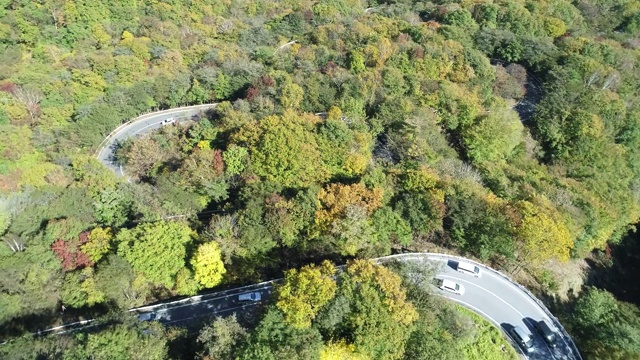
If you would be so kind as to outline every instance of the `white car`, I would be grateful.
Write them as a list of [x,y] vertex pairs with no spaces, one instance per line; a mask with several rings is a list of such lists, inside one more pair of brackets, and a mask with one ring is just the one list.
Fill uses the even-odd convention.
[[439,279],[437,279],[442,281],[440,282],[439,280],[439,288],[445,291],[448,291],[459,295],[463,295],[465,291],[464,286],[453,281],[445,279]]
[[175,118],[171,117],[168,118],[162,121],[163,126],[164,125],[169,124],[175,122]]
[[261,300],[261,294],[258,292],[253,292],[249,293],[241,294],[238,296],[238,300],[241,301],[251,301],[256,302]]

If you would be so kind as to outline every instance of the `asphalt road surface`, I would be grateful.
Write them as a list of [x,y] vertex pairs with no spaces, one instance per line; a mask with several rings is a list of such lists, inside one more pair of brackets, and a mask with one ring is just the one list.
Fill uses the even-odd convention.
[[[534,350],[525,356],[530,359],[578,359],[573,353],[571,339],[555,329],[558,337],[555,348],[550,348],[537,331],[534,324],[538,321],[545,319],[551,324],[555,323],[547,314],[533,299],[518,287],[500,275],[482,268],[482,274],[479,278],[456,271],[458,261],[444,256],[428,256],[429,261],[443,263],[436,276],[437,278],[448,279],[462,285],[465,289],[464,295],[459,295],[437,289],[439,294],[463,305],[488,319],[507,333],[508,329],[514,326],[518,326],[533,336]],[[523,352],[514,341],[513,346],[519,351]]]
[[[381,262],[392,260],[415,261],[438,269],[436,277],[452,280],[464,286],[465,290],[463,296],[436,289],[436,293],[454,301],[472,310],[486,318],[507,333],[508,327],[519,326],[531,334],[534,342],[534,351],[524,356],[529,359],[581,359],[574,352],[575,346],[569,336],[565,332],[554,329],[558,336],[556,348],[550,348],[535,329],[534,323],[545,318],[550,324],[557,324],[536,301],[518,286],[487,267],[482,267],[482,276],[478,278],[456,271],[459,258],[437,254],[403,254],[377,259]],[[150,306],[131,310],[139,314],[148,312],[153,313],[156,320],[164,324],[179,324],[184,325],[201,316],[226,315],[236,312],[240,313],[262,302],[268,301],[272,295],[274,281],[263,283],[203,296],[198,296],[171,303]],[[259,302],[238,301],[239,295],[258,291],[263,299]],[[523,352],[514,341],[513,346],[521,353]]]
[[[235,313],[241,313],[270,300],[272,296],[273,286],[273,281],[257,284],[244,287],[206,295],[196,296],[172,302],[138,308],[129,310],[140,318],[145,319],[152,313],[152,319],[165,325],[186,326],[197,319],[216,316],[226,316]],[[261,297],[261,301],[253,301],[249,300],[241,301],[239,298],[241,294],[259,293]]]
[[[558,327],[559,323],[548,315],[544,308],[536,303],[525,291],[496,272],[483,266],[481,278],[457,272],[456,269],[459,258],[437,254],[404,254],[375,259],[379,262],[386,262],[391,260],[419,262],[433,268],[435,263],[438,270],[436,277],[451,280],[463,285],[465,289],[464,295],[460,295],[436,289],[436,293],[454,301],[474,311],[492,322],[506,333],[509,327],[519,326],[532,335],[534,343],[534,351],[527,354],[512,340],[512,344],[526,359],[581,359],[572,340],[564,330]],[[273,286],[278,280],[266,282],[209,294],[195,296],[175,301],[140,307],[128,311],[142,320],[154,320],[166,325],[178,325],[187,327],[204,319],[216,316],[226,316],[235,313],[242,315],[256,306],[267,302],[272,298]],[[534,322],[547,319],[555,328],[558,337],[556,348],[550,348],[535,330]],[[40,332],[40,334],[58,334],[81,330],[93,326],[93,320],[79,322],[60,326]],[[260,301],[240,301],[240,294],[258,293],[262,296]]]
[[97,159],[120,176],[124,176],[123,168],[115,159],[115,153],[119,143],[131,137],[144,135],[152,130],[157,129],[163,126],[165,120],[172,118],[178,121],[192,118],[195,115],[210,108],[215,107],[216,104],[207,104],[203,105],[198,105],[173,109],[147,114],[134,119],[126,125],[118,128],[102,143],[97,155]]

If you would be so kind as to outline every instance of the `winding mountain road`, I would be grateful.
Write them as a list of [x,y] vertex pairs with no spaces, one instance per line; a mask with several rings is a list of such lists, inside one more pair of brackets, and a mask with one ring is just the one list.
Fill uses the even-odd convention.
[[[372,260],[382,264],[393,261],[414,262],[437,269],[436,276],[454,281],[463,285],[466,290],[462,296],[436,289],[435,293],[458,303],[486,318],[504,331],[511,326],[519,326],[532,335],[535,349],[532,353],[523,354],[524,358],[535,360],[549,359],[566,360],[582,360],[574,342],[559,322],[542,303],[523,287],[499,272],[470,260],[448,255],[429,253],[411,253],[388,256]],[[166,325],[176,325],[187,326],[198,319],[244,312],[255,306],[268,301],[272,297],[273,287],[280,279],[209,294],[195,296],[174,301],[131,309],[128,311],[142,319],[152,319]],[[546,319],[555,327],[559,337],[556,348],[550,348],[538,334],[533,326],[535,321]],[[458,261],[472,262],[481,267],[483,275],[479,278],[459,273],[456,269]],[[40,332],[41,334],[52,333],[64,333],[92,326],[89,321],[63,325]],[[261,294],[261,302],[239,301],[239,295],[256,292]],[[518,352],[523,352],[516,344],[512,343]]]
[[[458,261],[473,262],[469,260],[447,255],[428,253],[416,253],[395,255],[374,259],[379,263],[394,261],[412,261],[437,268],[437,277],[451,280],[463,285],[466,290],[462,296],[436,289],[436,293],[472,310],[490,321],[507,333],[508,328],[518,326],[533,335],[535,351],[522,355],[528,359],[582,360],[573,341],[556,318],[550,313],[548,309],[526,289],[499,272],[477,263],[483,270],[483,276],[479,278],[459,273],[456,269]],[[151,318],[165,325],[188,325],[198,318],[224,315],[236,312],[240,313],[270,299],[273,291],[273,286],[279,279],[209,294],[195,296],[179,300],[136,308],[128,310],[142,318]],[[217,104],[205,104],[161,111],[141,116],[118,127],[104,140],[96,153],[96,157],[118,175],[123,176],[122,167],[117,162],[114,155],[119,143],[132,136],[139,136],[165,125],[167,119],[189,119],[201,112],[213,108]],[[559,337],[556,348],[550,348],[538,334],[534,327],[535,322],[546,318],[556,328]],[[63,333],[92,326],[93,319],[71,324],[67,324],[46,330],[39,333]],[[257,302],[240,301],[238,295],[254,292],[261,293],[261,301]],[[514,341],[513,346],[522,353],[520,348]]]
[[[470,260],[449,255],[426,253],[416,253],[387,256],[376,260],[382,263],[394,260],[405,261],[413,261],[432,266],[438,263],[436,277],[451,280],[464,286],[465,290],[464,295],[459,295],[437,289],[436,293],[466,307],[484,317],[505,332],[511,327],[518,326],[533,335],[534,350],[526,355],[525,358],[537,360],[550,359],[564,360],[581,359],[580,355],[575,345],[570,337],[559,322],[542,303],[523,287],[512,280],[502,273]],[[549,347],[536,330],[533,324],[544,319],[555,326],[558,334],[557,346],[553,348]],[[459,261],[470,262],[480,267],[483,275],[479,278],[461,273],[456,270]],[[520,352],[522,352],[519,346],[513,342],[514,347]]]
[[171,118],[177,121],[186,119],[190,119],[201,112],[215,107],[218,104],[205,104],[176,108],[142,115],[123,124],[117,128],[103,140],[95,154],[98,160],[110,169],[120,176],[125,176],[122,167],[117,161],[115,157],[115,152],[121,142],[131,137],[137,136],[141,136],[150,131],[164,126],[164,121]]

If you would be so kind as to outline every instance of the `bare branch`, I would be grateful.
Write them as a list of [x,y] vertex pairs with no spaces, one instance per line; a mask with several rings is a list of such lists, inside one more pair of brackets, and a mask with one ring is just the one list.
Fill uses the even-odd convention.
[[602,87],[602,91],[616,86],[619,82],[620,78],[618,74],[614,72],[614,73],[611,74],[606,78]]
[[599,80],[600,78],[600,74],[597,72],[593,72],[590,76],[585,82],[585,86],[589,86],[593,84]]
[[10,237],[12,238],[8,238],[4,240],[4,243],[14,252],[21,252],[25,250],[26,248],[24,241],[22,239],[15,236]]
[[39,117],[40,113],[40,108],[39,104],[42,99],[42,94],[39,92],[31,89],[27,89],[22,87],[18,87],[13,91],[13,95],[16,100],[26,107],[32,121]]

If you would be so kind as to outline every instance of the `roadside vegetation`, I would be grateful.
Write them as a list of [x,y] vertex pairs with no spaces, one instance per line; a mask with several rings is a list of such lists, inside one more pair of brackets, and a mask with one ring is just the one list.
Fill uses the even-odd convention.
[[475,324],[477,334],[474,340],[463,346],[462,350],[466,359],[485,359],[489,360],[514,359],[518,359],[518,356],[512,346],[505,339],[502,331],[485,319],[477,314],[465,308],[458,306],[457,310],[470,318]]
[[86,331],[75,336],[65,335],[32,339],[22,338],[0,347],[0,355],[10,359],[56,358],[61,354],[63,359],[163,359],[176,352],[181,358],[274,360],[279,359],[320,360],[354,359],[417,359],[516,360],[517,355],[498,329],[479,316],[433,294],[430,285],[434,274],[427,269],[403,264],[393,264],[394,271],[366,260],[353,260],[340,272],[329,261],[287,271],[284,280],[276,288],[275,301],[250,320],[239,321],[236,315],[216,318],[205,324],[197,334],[188,335],[176,328],[165,329],[155,322],[141,323],[131,318],[119,319],[120,323]]
[[[352,0],[323,0],[315,2],[255,1],[0,1],[0,274],[0,331],[3,338],[66,322],[118,311],[143,304],[282,276],[288,270],[328,260],[338,263],[406,250],[440,249],[470,257],[524,278],[530,276],[575,336],[586,358],[637,358],[640,354],[638,297],[621,293],[610,281],[600,282],[589,272],[566,277],[585,279],[574,293],[556,294],[563,279],[555,269],[567,262],[581,261],[618,244],[640,218],[640,37],[640,2],[633,0],[424,1],[372,2]],[[122,145],[117,154],[130,180],[118,178],[93,157],[99,143],[118,125],[141,113],[185,104],[220,103],[197,121],[180,121]],[[311,313],[291,315],[277,306],[265,315],[269,323],[251,330],[249,352],[271,347],[257,334],[286,321],[305,326],[315,321]],[[305,330],[300,334],[337,353],[352,345],[368,356],[379,354],[351,338],[328,344],[325,332]],[[327,306],[320,298],[306,300],[316,310]],[[412,332],[397,328],[399,341]],[[620,318],[628,325],[614,327]]]

